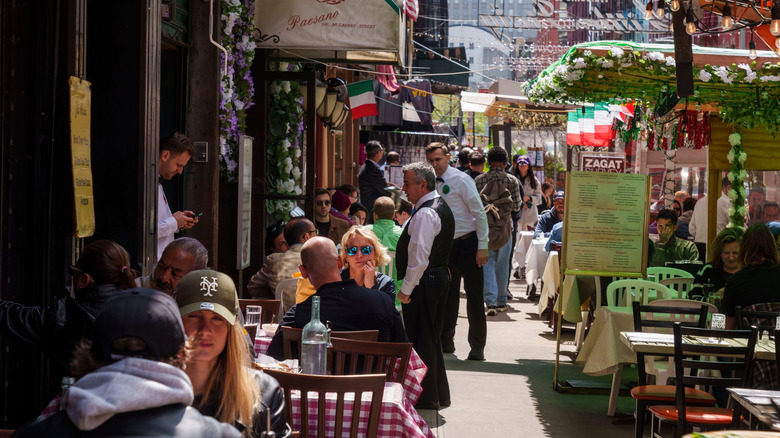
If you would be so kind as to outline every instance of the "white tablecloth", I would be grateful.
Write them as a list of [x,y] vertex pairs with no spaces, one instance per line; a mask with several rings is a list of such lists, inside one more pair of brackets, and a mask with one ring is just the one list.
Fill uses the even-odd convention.
[[596,310],[595,318],[581,350],[576,360],[577,364],[585,365],[582,373],[595,376],[613,374],[621,364],[636,363],[636,355],[621,339],[621,332],[633,331],[633,316],[631,307],[621,307],[603,306]]
[[559,255],[557,251],[551,251],[548,256],[545,262],[545,266],[542,277],[543,282],[543,286],[540,292],[540,297],[538,305],[539,316],[546,310],[549,300],[555,296],[558,292],[558,288],[560,285],[560,274]]
[[544,247],[547,241],[547,238],[541,238],[539,239],[534,239],[528,249],[525,260],[526,272],[526,281],[529,286],[535,283],[538,278],[544,273],[549,254],[545,251]]
[[533,240],[533,231],[519,231],[517,238],[514,254],[513,263],[513,270],[521,268],[525,265],[525,261],[527,252]]

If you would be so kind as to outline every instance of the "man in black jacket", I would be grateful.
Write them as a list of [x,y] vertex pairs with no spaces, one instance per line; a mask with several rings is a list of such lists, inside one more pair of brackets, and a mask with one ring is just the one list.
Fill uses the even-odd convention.
[[385,189],[388,185],[393,186],[393,184],[388,184],[380,167],[379,164],[383,154],[383,147],[377,140],[371,140],[366,145],[365,149],[367,157],[362,171],[359,175],[360,201],[369,210],[367,216],[369,223],[373,223],[373,205],[376,199],[385,195]]

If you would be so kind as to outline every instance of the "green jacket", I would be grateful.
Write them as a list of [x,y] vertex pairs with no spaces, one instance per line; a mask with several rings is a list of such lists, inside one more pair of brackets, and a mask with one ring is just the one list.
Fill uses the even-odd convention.
[[668,262],[675,262],[683,260],[688,261],[697,261],[699,256],[698,250],[693,242],[685,240],[672,236],[666,244],[655,243],[653,252],[649,267],[663,267]]

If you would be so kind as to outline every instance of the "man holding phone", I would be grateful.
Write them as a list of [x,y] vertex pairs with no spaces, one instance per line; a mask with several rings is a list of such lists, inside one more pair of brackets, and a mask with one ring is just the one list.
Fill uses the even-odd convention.
[[[166,246],[174,240],[174,234],[179,230],[192,228],[198,221],[198,215],[188,210],[176,212],[172,214],[162,186],[158,182],[158,214],[157,233],[158,237],[157,258],[160,259]],[[161,179],[170,180],[176,175],[182,173],[185,165],[194,154],[194,149],[190,140],[183,133],[175,132],[163,140],[160,146],[160,155],[158,167],[158,171]]]

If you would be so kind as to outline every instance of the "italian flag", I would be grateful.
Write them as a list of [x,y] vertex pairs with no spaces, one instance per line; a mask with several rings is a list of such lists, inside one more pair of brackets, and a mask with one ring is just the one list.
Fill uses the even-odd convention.
[[596,103],[591,106],[587,106],[580,110],[573,111],[568,113],[567,134],[567,145],[572,145],[602,147],[609,147],[611,140],[615,138],[615,131],[612,130],[612,124],[614,117],[610,110],[610,105],[603,103]]
[[347,86],[353,119],[378,115],[378,113],[372,80],[366,80],[360,82],[349,84]]

